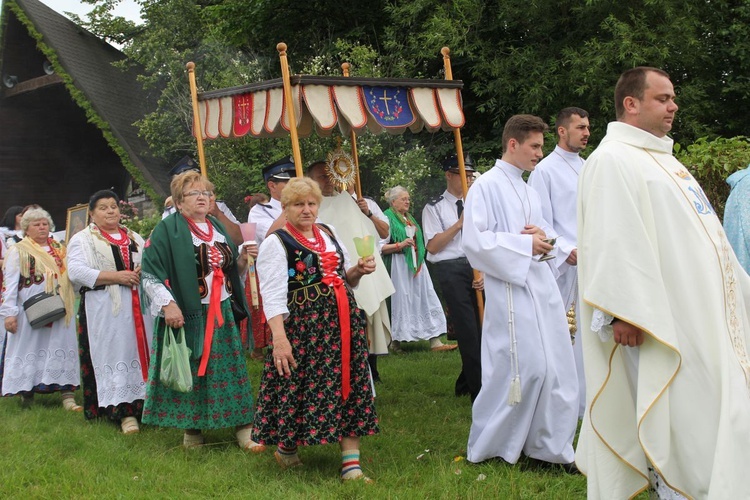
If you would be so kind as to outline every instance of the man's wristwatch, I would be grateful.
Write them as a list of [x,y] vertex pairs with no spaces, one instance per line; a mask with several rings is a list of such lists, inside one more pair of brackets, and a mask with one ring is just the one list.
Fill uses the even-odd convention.
[[366,215],[366,217],[371,218],[373,215],[372,211],[369,211]]

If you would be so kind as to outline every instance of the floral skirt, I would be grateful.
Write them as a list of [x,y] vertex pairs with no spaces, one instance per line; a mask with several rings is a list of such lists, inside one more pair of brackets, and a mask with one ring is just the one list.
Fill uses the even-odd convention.
[[[250,424],[253,419],[253,403],[251,387],[240,337],[233,315],[229,299],[222,301],[221,309],[225,324],[221,327],[216,327],[213,334],[210,357],[204,377],[196,376],[201,359],[189,359],[193,376],[193,389],[186,394],[165,387],[159,379],[165,330],[164,320],[160,317],[154,331],[148,384],[142,420],[146,424],[184,429],[215,429]],[[206,315],[208,306],[204,304],[204,315]]]
[[261,381],[254,423],[253,439],[263,444],[280,445],[290,448],[294,447],[339,442],[341,438],[370,435],[378,432],[378,420],[374,406],[374,398],[367,360],[368,352],[364,313],[358,309],[350,293],[351,329],[350,394],[346,402],[341,397],[341,335],[335,296],[330,292],[327,296],[321,293],[316,300],[290,304],[290,315],[284,326],[298,366],[289,377],[279,376],[274,363],[272,352],[267,355]]

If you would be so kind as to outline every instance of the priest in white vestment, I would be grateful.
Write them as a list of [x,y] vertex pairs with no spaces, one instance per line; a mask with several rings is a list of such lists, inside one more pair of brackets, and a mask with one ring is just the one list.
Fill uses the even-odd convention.
[[583,341],[587,388],[587,406],[576,453],[576,464],[588,477],[588,498],[630,498],[652,486],[660,498],[750,499],[750,359],[748,355],[750,280],[740,267],[715,212],[696,180],[672,154],[673,141],[668,136],[677,108],[673,86],[667,74],[654,68],[635,68],[622,74],[615,90],[618,121],[609,124],[606,136],[585,164],[580,176],[578,213],[579,285],[582,302],[580,328]]
[[582,418],[585,407],[585,382],[581,342],[574,337],[577,326],[574,319],[579,316],[577,276],[577,231],[576,212],[578,177],[584,162],[579,153],[585,149],[590,135],[588,112],[578,107],[566,107],[558,113],[555,124],[558,137],[558,142],[554,150],[538,164],[528,179],[528,184],[539,193],[542,206],[543,218],[551,224],[558,236],[556,243],[562,258],[553,264],[560,266],[567,264],[556,279],[567,315],[572,317],[568,318],[571,335],[579,386],[579,418]]
[[507,122],[503,134],[503,158],[475,182],[468,194],[464,216],[462,245],[472,267],[485,273],[486,306],[482,334],[482,387],[473,405],[467,459],[474,463],[498,456],[509,463],[516,463],[522,454],[540,461],[566,465],[566,471],[574,472],[572,444],[577,425],[578,387],[575,364],[565,314],[552,267],[539,259],[545,254],[565,259],[547,239],[555,237],[554,231],[543,218],[539,195],[523,181],[522,172],[532,170],[542,156],[543,133],[547,127],[540,118],[528,115],[516,115]]

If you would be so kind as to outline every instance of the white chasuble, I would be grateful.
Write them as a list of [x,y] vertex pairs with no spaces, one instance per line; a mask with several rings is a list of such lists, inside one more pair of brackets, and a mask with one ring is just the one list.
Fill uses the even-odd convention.
[[[578,214],[579,284],[582,300],[579,327],[583,343],[587,388],[587,406],[576,453],[577,466],[588,476],[588,498],[629,498],[648,487],[648,468],[650,464],[669,487],[688,497],[713,499],[750,498],[747,465],[750,461],[750,365],[747,354],[749,325],[750,279],[741,269],[727,241],[723,229],[703,191],[686,169],[672,155],[672,141],[617,121],[610,123],[606,137],[584,166],[580,177]],[[628,382],[628,369],[623,348],[589,330],[595,308],[642,328],[647,337],[638,350],[638,367],[632,390]]]
[[[374,272],[361,278],[358,286],[352,290],[359,306],[365,311],[368,322],[368,330],[369,352],[373,354],[387,354],[391,338],[391,327],[385,300],[394,293],[394,286],[376,247],[374,255],[376,267]],[[352,197],[346,191],[335,196],[323,198],[319,211],[319,221],[325,224],[329,224],[335,228],[340,241],[346,248],[353,261],[358,258],[354,241],[354,237],[363,237],[369,234],[378,241],[379,237],[372,221],[365,217]]]
[[[473,405],[467,457],[470,462],[479,462],[496,456],[515,464],[522,452],[530,457],[554,463],[568,463],[573,461],[572,443],[577,423],[578,389],[575,364],[562,302],[551,266],[532,254],[532,236],[520,234],[528,223],[541,227],[549,237],[557,236],[543,218],[538,194],[523,181],[521,170],[499,159],[495,167],[480,177],[469,190],[464,217],[462,244],[473,268],[485,273],[486,306],[482,334],[482,387]],[[514,373],[509,318],[512,304],[521,388],[521,403],[511,406],[508,397]]]

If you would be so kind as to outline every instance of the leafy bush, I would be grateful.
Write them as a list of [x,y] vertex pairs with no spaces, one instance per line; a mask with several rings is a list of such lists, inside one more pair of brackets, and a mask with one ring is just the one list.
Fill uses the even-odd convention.
[[676,157],[684,164],[701,185],[720,219],[723,218],[724,206],[729,193],[729,187],[726,183],[726,178],[734,172],[743,168],[750,163],[750,138],[742,136],[730,138],[721,137],[710,140],[704,136],[685,148],[682,148],[679,144],[675,144]]
[[157,213],[149,217],[140,218],[136,215],[126,220],[122,220],[121,223],[133,231],[141,235],[145,240],[149,237],[154,228],[161,220],[161,213]]

